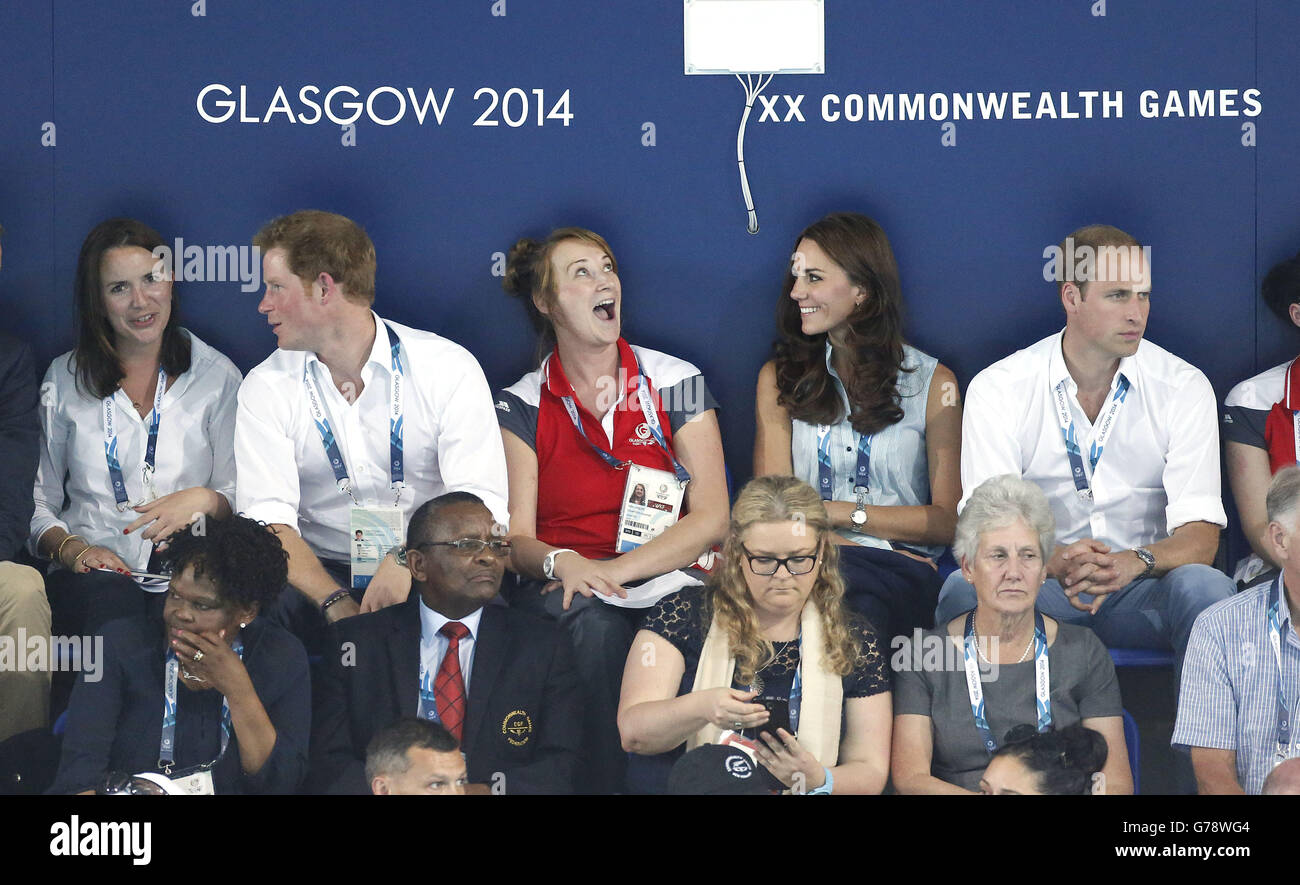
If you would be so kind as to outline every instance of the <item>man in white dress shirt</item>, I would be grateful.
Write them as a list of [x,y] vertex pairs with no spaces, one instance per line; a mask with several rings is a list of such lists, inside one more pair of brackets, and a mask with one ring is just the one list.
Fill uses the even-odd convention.
[[[961,474],[965,495],[991,476],[1012,473],[1039,484],[1050,500],[1057,525],[1057,544],[1036,606],[1056,620],[1092,626],[1107,646],[1174,649],[1180,666],[1192,626],[1200,611],[1233,592],[1229,577],[1211,567],[1226,518],[1222,505],[1215,393],[1200,370],[1143,338],[1149,312],[1150,255],[1133,237],[1112,227],[1095,224],[1072,233],[1058,252],[1058,290],[1066,315],[1065,329],[986,368],[970,383],[964,412]],[[956,572],[944,583],[936,613],[940,625],[975,606],[974,589]]]
[[278,339],[278,350],[248,374],[240,390],[235,439],[238,511],[269,524],[289,553],[289,582],[301,596],[285,591],[277,616],[300,635],[331,621],[400,602],[409,596],[411,574],[389,553],[378,565],[361,601],[352,541],[360,522],[368,539],[380,537],[391,527],[398,539],[418,504],[454,489],[477,493],[501,524],[507,521],[505,460],[490,391],[480,366],[467,350],[440,336],[382,319],[372,311],[376,260],[373,243],[359,225],[342,216],[310,209],[279,218],[266,225],[253,240],[261,250],[266,294],[258,306]]

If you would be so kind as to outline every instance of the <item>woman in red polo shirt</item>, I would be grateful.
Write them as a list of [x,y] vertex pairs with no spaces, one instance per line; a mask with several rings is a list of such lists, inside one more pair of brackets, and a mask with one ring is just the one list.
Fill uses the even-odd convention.
[[[716,404],[696,366],[665,354],[629,345],[621,336],[621,289],[616,262],[604,238],[581,228],[561,228],[540,242],[523,238],[511,249],[503,288],[523,302],[540,336],[541,365],[496,396],[508,467],[513,570],[520,581],[503,589],[510,603],[558,618],[573,637],[579,670],[586,686],[592,755],[590,790],[603,792],[621,791],[624,762],[616,724],[622,669],[641,612],[663,596],[701,580],[688,569],[727,533],[728,503]],[[645,503],[634,493],[644,485]]]

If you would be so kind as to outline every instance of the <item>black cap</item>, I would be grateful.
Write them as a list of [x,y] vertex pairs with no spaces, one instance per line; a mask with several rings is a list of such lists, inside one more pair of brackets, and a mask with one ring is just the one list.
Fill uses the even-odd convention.
[[674,765],[668,777],[667,792],[673,795],[767,795],[771,793],[767,773],[743,751],[735,747],[711,744],[702,746],[684,754]]

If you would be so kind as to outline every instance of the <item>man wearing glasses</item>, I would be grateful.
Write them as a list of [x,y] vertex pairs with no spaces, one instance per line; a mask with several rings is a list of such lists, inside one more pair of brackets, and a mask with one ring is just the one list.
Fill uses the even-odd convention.
[[450,492],[421,505],[410,519],[405,557],[415,591],[405,603],[334,624],[333,640],[315,684],[310,792],[368,793],[364,770],[365,749],[377,731],[410,715],[438,722],[459,741],[466,755],[471,793],[572,793],[581,750],[582,700],[569,639],[555,624],[492,602],[499,590],[510,545],[485,504],[470,492]]

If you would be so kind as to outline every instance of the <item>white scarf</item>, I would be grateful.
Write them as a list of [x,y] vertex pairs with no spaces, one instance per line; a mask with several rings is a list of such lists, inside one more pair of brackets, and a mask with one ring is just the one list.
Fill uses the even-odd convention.
[[[838,760],[843,698],[842,678],[837,674],[828,671],[822,666],[825,655],[825,639],[820,611],[810,598],[801,612],[801,639],[800,659],[802,695],[797,736],[799,743],[825,767],[834,767]],[[726,631],[720,627],[715,613],[703,646],[692,689],[696,691],[732,686],[736,663],[730,649]],[[687,739],[687,752],[701,745],[718,742],[723,730],[710,722]]]

